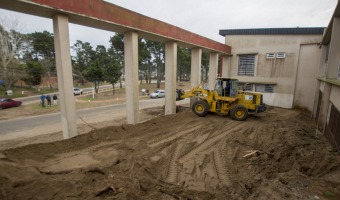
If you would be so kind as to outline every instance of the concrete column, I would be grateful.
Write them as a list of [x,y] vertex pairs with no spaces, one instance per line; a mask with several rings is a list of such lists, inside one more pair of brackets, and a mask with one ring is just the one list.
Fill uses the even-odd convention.
[[230,78],[230,71],[231,67],[230,64],[231,60],[231,56],[222,56],[222,77],[226,77]]
[[215,86],[215,82],[217,77],[218,61],[218,53],[210,53],[209,64],[209,79],[208,84],[209,90],[213,90]]
[[318,77],[326,77],[326,65],[327,67],[326,57],[328,53],[329,45],[322,45],[321,48],[320,65],[318,73]]
[[77,135],[76,117],[75,106],[75,102],[73,92],[73,81],[71,60],[70,49],[69,33],[68,22],[68,17],[61,15],[55,15],[53,18],[54,38],[55,48],[56,65],[57,71],[58,85],[61,113],[61,120],[63,135],[64,139],[68,139]]
[[202,53],[202,49],[198,48],[193,48],[191,54],[191,88],[192,88],[200,84],[201,82],[201,67]]
[[340,17],[335,17],[333,21],[332,36],[329,47],[329,53],[327,71],[327,78],[330,79],[337,79],[340,62]]
[[318,105],[319,101],[320,89],[320,82],[318,79],[316,82],[315,92],[314,90],[314,96],[313,107],[312,111],[311,116],[313,119],[317,119],[318,118],[317,113]]
[[126,102],[127,124],[134,124],[138,123],[139,119],[139,104],[138,73],[138,34],[135,32],[126,32],[124,35],[124,48],[125,70],[125,78],[126,98]]
[[175,42],[167,42],[165,45],[165,115],[175,114],[176,112],[176,86],[177,66],[177,43]]
[[331,90],[331,84],[325,82],[324,84],[323,94],[321,102],[321,109],[320,109],[318,125],[317,126],[320,131],[324,132],[325,124],[326,126],[327,115],[329,107],[329,102]]

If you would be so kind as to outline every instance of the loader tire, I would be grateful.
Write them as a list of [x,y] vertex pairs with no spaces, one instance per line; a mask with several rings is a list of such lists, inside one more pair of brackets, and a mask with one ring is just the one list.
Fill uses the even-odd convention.
[[192,111],[197,115],[201,117],[202,117],[206,116],[209,110],[209,107],[207,102],[202,100],[199,100],[195,101],[192,107]]
[[245,107],[241,105],[239,105],[235,106],[230,112],[230,115],[234,120],[241,121],[245,120],[248,116],[248,111],[246,107],[245,109]]

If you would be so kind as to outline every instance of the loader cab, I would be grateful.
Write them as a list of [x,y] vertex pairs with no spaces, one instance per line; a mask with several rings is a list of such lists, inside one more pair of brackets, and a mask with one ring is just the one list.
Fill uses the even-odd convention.
[[237,91],[238,81],[237,79],[221,78],[217,78],[215,88],[215,92],[216,90],[219,96],[232,97],[236,97]]

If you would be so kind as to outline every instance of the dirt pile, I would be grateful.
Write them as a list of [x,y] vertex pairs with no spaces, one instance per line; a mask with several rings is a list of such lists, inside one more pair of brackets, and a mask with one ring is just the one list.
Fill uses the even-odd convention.
[[[322,135],[316,135],[315,126],[306,114],[296,111],[275,108],[259,116],[252,116],[245,122],[234,121],[229,118],[211,114],[201,118],[188,111],[168,116],[161,116],[137,125],[126,125],[102,128],[68,140],[49,143],[30,145],[14,149],[5,150],[0,153],[0,199],[156,199],[297,199],[340,199],[340,156],[332,151]],[[153,110],[153,114],[158,114]]]

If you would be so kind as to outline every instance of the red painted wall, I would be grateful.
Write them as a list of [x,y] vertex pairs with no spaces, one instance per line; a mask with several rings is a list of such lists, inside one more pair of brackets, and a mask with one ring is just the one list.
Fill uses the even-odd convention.
[[[181,41],[214,50],[225,53],[230,54],[231,50],[231,47],[198,35],[180,28],[163,22],[140,14],[115,5],[101,0],[30,0],[33,2],[46,6],[54,8],[58,10],[63,10],[67,12],[72,12],[77,14],[89,16],[95,18],[112,22],[116,24],[144,31],[171,38],[175,40]],[[206,26],[201,28],[207,28]]]

